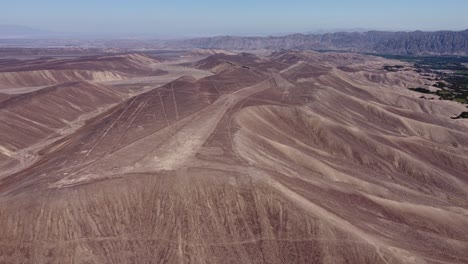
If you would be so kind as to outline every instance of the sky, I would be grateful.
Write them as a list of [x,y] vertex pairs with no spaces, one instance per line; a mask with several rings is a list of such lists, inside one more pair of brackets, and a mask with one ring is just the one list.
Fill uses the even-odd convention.
[[98,34],[152,34],[172,36],[243,35],[271,35],[289,33],[305,33],[320,30],[353,29],[357,28],[383,30],[460,30],[468,28],[468,0],[328,0],[324,1],[302,0],[241,0],[229,1],[195,0],[191,1],[183,0],[125,0],[13,0],[0,0],[0,24],[19,25],[53,31]]

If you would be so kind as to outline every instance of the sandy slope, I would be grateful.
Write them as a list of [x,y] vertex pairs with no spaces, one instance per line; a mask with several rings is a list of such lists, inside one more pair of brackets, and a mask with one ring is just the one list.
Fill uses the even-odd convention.
[[468,263],[468,132],[466,120],[451,120],[451,116],[464,110],[465,106],[451,102],[420,99],[418,94],[407,89],[424,83],[423,79],[413,71],[389,73],[382,70],[383,65],[396,62],[363,55],[301,52],[280,52],[264,58],[242,54],[237,56],[215,55],[194,65],[204,69],[215,69],[216,74],[200,79],[185,77],[131,98],[89,122],[76,132],[42,149],[42,158],[30,167],[0,180],[0,261],[30,263]]
[[88,57],[76,59],[65,59],[61,60],[51,59],[41,59],[23,62],[21,61],[0,66],[0,90],[6,90],[14,88],[48,86],[66,82],[79,81],[93,81],[97,82],[110,81],[118,81],[138,76],[161,75],[165,73],[164,71],[156,71],[150,66],[158,61],[149,57],[139,54],[122,54],[124,55],[100,56]]
[[18,169],[16,165],[24,166],[31,163],[36,155],[36,151],[64,135],[71,133],[83,125],[87,118],[94,116],[107,110],[125,99],[126,95],[107,86],[84,82],[74,82],[48,87],[37,91],[14,96],[0,104],[0,163],[3,168],[0,176],[8,175],[10,169]]

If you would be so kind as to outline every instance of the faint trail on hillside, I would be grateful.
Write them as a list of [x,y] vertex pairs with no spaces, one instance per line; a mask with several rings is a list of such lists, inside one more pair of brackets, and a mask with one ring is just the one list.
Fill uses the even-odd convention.
[[174,90],[173,83],[171,83],[171,87],[173,100],[175,109],[176,119],[177,120],[179,120],[179,113],[178,111],[176,99]]
[[215,80],[211,80],[211,82],[218,94],[218,95],[222,95],[221,94],[215,82],[213,81]]
[[[361,239],[367,243],[376,247],[390,247],[380,239],[367,233],[354,225],[350,222],[336,214],[309,200],[296,191],[289,188],[285,185],[277,180],[269,176],[266,172],[252,167],[249,174],[253,179],[261,180],[280,193],[286,198],[290,200],[310,213],[336,227]],[[395,254],[394,257],[400,259],[404,262],[406,260]],[[383,257],[379,252],[380,257]]]
[[135,96],[131,102],[129,104],[122,112],[111,124],[103,133],[93,145],[91,149],[87,152],[85,156],[78,165],[82,163],[93,151],[95,148],[102,140],[113,127],[117,122],[127,111],[130,107],[135,101],[139,96]]
[[161,105],[163,110],[163,113],[167,126],[171,125],[170,124],[170,123],[168,119],[166,109],[163,101],[162,96],[159,89],[158,90],[158,95],[160,102]]
[[118,148],[119,145],[124,136],[125,136],[132,125],[138,116],[139,114],[144,108],[147,105],[148,101],[149,100],[145,100],[144,102],[138,105],[138,106],[132,114],[127,120],[127,125],[123,128],[125,129],[121,132],[119,137],[113,145],[112,149],[107,153],[109,154],[113,153],[116,148]]

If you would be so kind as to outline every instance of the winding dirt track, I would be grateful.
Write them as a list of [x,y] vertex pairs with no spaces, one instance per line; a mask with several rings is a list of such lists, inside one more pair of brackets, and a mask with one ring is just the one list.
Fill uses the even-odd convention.
[[0,179],[0,262],[9,263],[468,263],[468,123],[449,118],[464,110],[464,106],[452,102],[420,99],[418,94],[407,89],[428,82],[412,70],[390,74],[382,70],[382,66],[396,62],[363,55],[301,52],[281,52],[262,58],[245,54],[211,56],[193,67],[217,73],[199,79],[184,77],[133,97],[91,120],[75,132],[42,149],[40,159],[28,168]]

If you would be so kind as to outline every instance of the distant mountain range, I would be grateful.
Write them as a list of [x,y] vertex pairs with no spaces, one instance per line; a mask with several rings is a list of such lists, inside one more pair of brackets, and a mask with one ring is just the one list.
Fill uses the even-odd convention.
[[[345,51],[384,54],[405,55],[463,55],[468,56],[468,29],[463,31],[445,31],[425,32],[421,31],[405,32],[373,31],[361,31],[364,29],[356,29],[352,32],[348,31],[322,33],[318,31],[305,34],[296,34],[262,37],[223,36],[170,40],[162,41],[159,35],[134,35],[92,34],[55,32],[14,25],[0,25],[0,39],[11,41],[19,41],[26,39],[38,39],[49,40],[58,45],[63,45],[63,39],[76,40],[92,40],[96,39],[115,40],[112,44],[107,43],[103,46],[109,47],[117,46],[126,41],[131,41],[129,48],[160,48],[193,49],[197,48],[206,49],[245,50],[259,50],[263,49],[278,50],[283,49],[335,51]],[[96,45],[96,43],[86,43],[86,45]],[[80,45],[72,41],[71,44]],[[8,46],[15,46],[11,42]]]
[[168,45],[172,47],[183,48],[202,48],[217,49],[248,50],[271,49],[275,50],[282,49],[315,50],[328,50],[362,52],[385,54],[406,55],[468,55],[468,30],[462,31],[447,31],[425,32],[421,31],[407,32],[393,32],[379,31],[357,32],[344,32],[320,34],[295,34],[284,36],[258,37],[221,36],[172,41]]

